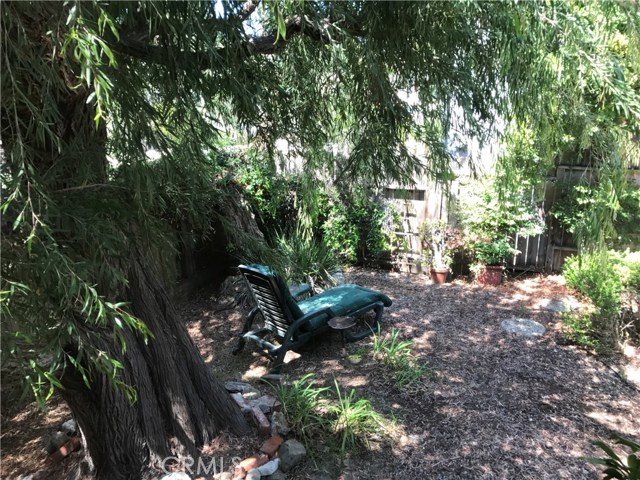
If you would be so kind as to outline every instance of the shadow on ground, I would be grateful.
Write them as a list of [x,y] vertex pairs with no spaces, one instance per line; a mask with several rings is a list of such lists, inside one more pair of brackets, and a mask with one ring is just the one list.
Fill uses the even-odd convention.
[[[558,316],[541,308],[541,300],[567,296],[561,277],[532,277],[497,287],[479,287],[461,282],[440,286],[432,285],[425,277],[356,270],[348,274],[347,281],[383,291],[393,298],[394,304],[384,312],[383,333],[398,327],[405,338],[414,341],[414,352],[434,373],[417,388],[399,389],[381,372],[381,366],[371,355],[371,338],[348,346],[350,352],[364,353],[362,361],[355,365],[342,355],[339,335],[331,333],[316,339],[283,370],[293,380],[313,371],[321,384],[332,385],[334,376],[343,387],[351,387],[370,400],[378,412],[396,421],[392,440],[373,445],[372,451],[353,456],[343,470],[343,478],[405,478],[416,475],[432,479],[477,478],[510,478],[553,479],[599,478],[598,471],[580,457],[599,454],[590,443],[616,433],[637,439],[640,428],[640,395],[594,357],[559,341]],[[242,312],[234,309],[213,313],[216,307],[212,296],[203,292],[199,298],[183,306],[182,313],[203,355],[221,379],[256,380],[268,371],[269,362],[250,347],[236,358],[229,354],[241,326]],[[500,327],[501,320],[516,317],[530,318],[548,327],[541,338],[529,339],[504,332]]]

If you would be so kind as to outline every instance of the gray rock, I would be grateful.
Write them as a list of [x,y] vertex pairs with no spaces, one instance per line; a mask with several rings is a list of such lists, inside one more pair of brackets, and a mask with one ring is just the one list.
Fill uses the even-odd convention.
[[286,480],[286,475],[281,470],[277,470],[276,472],[271,475],[267,477],[266,476],[267,480]]
[[285,472],[289,471],[292,468],[301,463],[305,459],[307,454],[304,445],[297,440],[291,439],[282,444],[278,452],[278,456],[280,459],[280,463],[281,469]]
[[581,309],[581,304],[575,298],[569,296],[559,299],[556,298],[552,299],[542,300],[542,307],[546,310],[556,312],[567,312]]
[[274,412],[271,417],[272,427],[272,432],[279,435],[284,436],[288,435],[290,431],[290,427],[283,412]]
[[261,476],[268,476],[274,474],[278,470],[280,462],[280,458],[274,458],[274,459],[257,468]]
[[53,454],[55,452],[69,440],[69,436],[65,433],[61,431],[57,431],[52,434],[46,449],[49,454]]
[[532,320],[523,318],[515,318],[502,321],[500,326],[507,332],[516,334],[521,336],[530,337],[540,336],[544,334],[547,329],[541,324]]
[[253,407],[258,407],[263,413],[268,414],[273,410],[279,410],[281,407],[281,402],[274,397],[269,395],[264,395],[256,399],[250,400],[249,404]]
[[246,475],[245,480],[260,480],[261,476],[260,471],[256,468],[249,470]]
[[74,419],[70,419],[66,421],[60,426],[59,431],[63,432],[69,436],[74,436],[77,432],[77,424],[75,420]]
[[247,398],[256,398],[260,396],[260,392],[256,388],[249,384],[244,382],[229,381],[224,384],[226,390],[231,393],[240,393]]

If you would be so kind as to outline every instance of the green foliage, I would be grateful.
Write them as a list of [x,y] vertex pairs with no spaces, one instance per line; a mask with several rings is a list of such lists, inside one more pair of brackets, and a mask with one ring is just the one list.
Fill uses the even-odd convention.
[[622,301],[626,293],[637,297],[640,293],[640,252],[621,252],[611,251],[584,254],[567,259],[563,271],[568,286],[576,290],[590,299],[597,309],[588,318],[568,319],[574,340],[582,344],[587,343],[586,336],[611,346],[623,339],[624,335],[640,336],[640,322],[636,313]]
[[[589,244],[601,242],[606,246],[623,245],[640,241],[638,237],[638,226],[640,222],[640,188],[632,185],[622,179],[617,179],[622,183],[615,182],[607,172],[601,172],[598,180],[591,183],[585,181],[573,184],[565,184],[560,186],[560,194],[553,206],[552,213],[568,231],[576,235],[580,245],[584,248]],[[604,217],[612,219],[605,227]]]
[[250,150],[235,157],[229,166],[235,171],[235,179],[242,188],[246,195],[253,203],[253,209],[256,214],[258,223],[264,233],[268,236],[295,229],[298,224],[297,193],[301,187],[300,177],[294,175],[287,177],[277,173],[274,163],[254,150]]
[[275,386],[276,393],[283,406],[283,412],[291,429],[307,444],[313,436],[323,432],[328,426],[327,420],[320,412],[320,408],[326,393],[330,390],[326,387],[314,387],[313,382],[314,374],[310,373],[288,385],[283,384]]
[[335,286],[336,282],[334,276],[336,272],[341,270],[340,260],[324,240],[317,240],[306,235],[299,228],[287,234],[277,234],[275,248],[281,261],[272,266],[279,272],[288,283],[300,282],[323,288]]
[[619,275],[614,267],[611,256],[604,254],[587,254],[568,258],[564,263],[563,274],[569,287],[573,288],[589,298],[599,310],[601,315],[617,315],[620,305],[620,296],[623,286]]
[[594,445],[600,448],[607,456],[603,458],[586,458],[585,460],[595,465],[599,465],[603,467],[603,480],[619,479],[620,480],[640,480],[640,444],[627,438],[622,437],[614,434],[613,439],[615,444],[628,448],[630,452],[625,459],[619,457],[617,453],[606,443],[601,441],[594,442]]
[[[467,133],[483,136],[494,118],[514,118],[536,129],[538,138],[548,139],[550,152],[589,148],[597,158],[626,160],[636,155],[630,134],[638,132],[638,5],[627,2],[406,2],[335,2],[330,4],[290,1],[262,2],[254,12],[244,12],[240,1],[218,2],[219,14],[211,2],[7,2],[1,13],[2,56],[2,186],[4,193],[2,286],[7,322],[2,337],[18,339],[11,351],[21,377],[32,378],[43,397],[51,386],[33,365],[48,372],[48,382],[65,369],[84,364],[97,367],[87,378],[112,377],[118,366],[106,357],[102,345],[119,345],[123,328],[145,333],[144,324],[126,313],[127,289],[127,278],[132,244],[145,251],[166,252],[175,244],[175,224],[187,211],[194,228],[206,235],[215,203],[201,187],[226,188],[209,175],[226,160],[216,155],[220,130],[241,130],[271,164],[279,160],[275,142],[286,139],[306,171],[322,171],[338,185],[408,183],[420,172],[441,179],[450,177],[450,156],[442,142],[451,126],[452,101],[463,116],[458,126]],[[351,230],[353,219],[336,222],[335,246],[351,258],[376,254],[383,245],[375,227],[381,215],[365,207],[356,220],[371,223],[370,234],[360,227],[357,241]],[[267,204],[274,187],[261,179],[248,179]],[[429,154],[423,161],[406,147],[409,138],[424,145]],[[326,147],[331,144],[345,145],[345,156],[332,155]],[[79,349],[73,361],[64,354],[69,343]],[[154,257],[169,264],[175,257],[157,252]],[[406,101],[399,92],[414,92],[418,102]],[[146,154],[151,147],[161,155],[154,161]]]
[[429,252],[425,261],[433,268],[448,268],[451,264],[453,260],[452,256],[455,250],[463,245],[462,236],[460,231],[451,227],[443,220],[431,221],[433,222],[425,221],[419,228],[419,236],[424,250]]
[[496,185],[495,181],[490,181],[478,187],[478,193],[463,199],[460,211],[465,229],[473,241],[489,243],[495,240],[510,239],[513,235],[528,236],[539,234],[544,230],[544,224],[537,211],[537,207],[531,198],[531,190],[526,192],[522,189],[511,192],[508,198],[500,198],[501,189]]
[[313,387],[313,380],[314,374],[307,374],[290,385],[279,385],[274,387],[283,406],[283,411],[292,430],[309,446],[319,439],[327,440],[326,435],[337,437],[338,443],[337,448],[341,461],[347,452],[362,446],[368,447],[371,436],[382,432],[383,418],[373,410],[369,401],[363,398],[358,398],[354,389],[343,393],[337,381],[334,378],[336,401],[332,402],[328,394],[331,390],[326,387]]
[[526,34],[531,38],[540,34],[539,50],[530,81],[546,87],[536,97],[538,106],[519,118],[509,129],[510,142],[518,149],[500,157],[498,167],[500,181],[514,187],[521,183],[535,184],[542,181],[546,165],[550,168],[559,157],[565,162],[588,163],[597,170],[598,182],[591,198],[577,191],[583,200],[580,216],[575,216],[570,205],[557,213],[565,218],[576,235],[580,249],[606,249],[617,236],[615,224],[620,218],[625,169],[633,162],[637,162],[640,146],[634,140],[640,128],[639,52],[640,44],[638,6],[612,1],[598,2],[559,2],[543,14],[541,22]]
[[415,360],[412,349],[412,341],[401,340],[399,329],[393,329],[388,335],[382,337],[378,334],[374,334],[373,354],[377,356],[392,375],[395,383],[399,387],[406,387],[414,384],[425,376],[428,372],[428,368]]
[[339,436],[339,459],[344,460],[346,452],[353,450],[360,446],[368,447],[370,437],[381,432],[383,424],[383,418],[373,410],[369,401],[363,398],[357,398],[355,389],[343,393],[336,379],[334,378],[335,391],[337,398],[337,404],[329,406],[328,410],[332,418],[332,431]]
[[375,201],[370,200],[365,192],[359,193],[351,200],[339,195],[329,197],[326,212],[325,220],[320,228],[324,239],[336,252],[346,260],[353,263],[365,263],[379,258],[392,249],[392,239],[385,228],[388,214],[393,216],[393,212],[387,213],[385,206]]
[[531,189],[540,185],[548,169],[552,167],[553,163],[547,150],[549,145],[544,145],[540,138],[536,136],[534,131],[521,125],[511,124],[507,129],[505,136],[502,140],[503,151],[499,156],[495,169],[494,186],[499,197],[503,201],[513,196],[520,198],[530,193]]
[[502,265],[506,260],[508,256],[512,256],[519,253],[519,251],[513,248],[507,240],[503,239],[499,239],[489,243],[475,243],[473,247],[476,259],[479,263],[486,265]]
[[411,347],[413,342],[400,339],[401,331],[394,328],[389,334],[382,337],[377,334],[374,335],[374,340],[373,349],[374,355],[380,355],[384,365],[390,368],[394,368],[399,364],[403,363],[402,359],[411,355],[412,351]]
[[508,256],[520,253],[513,247],[515,235],[530,236],[542,233],[545,227],[531,194],[531,187],[511,186],[503,184],[500,179],[493,179],[480,186],[477,194],[470,195],[461,201],[460,214],[469,242],[478,262],[489,265],[501,265]]
[[598,350],[600,347],[600,343],[596,336],[596,332],[593,326],[593,317],[589,314],[579,314],[568,312],[561,313],[562,322],[566,330],[565,333],[566,338],[572,343],[590,349]]

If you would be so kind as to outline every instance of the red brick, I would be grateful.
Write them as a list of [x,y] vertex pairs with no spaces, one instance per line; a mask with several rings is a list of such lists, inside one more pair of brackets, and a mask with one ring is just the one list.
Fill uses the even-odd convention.
[[80,437],[71,437],[69,441],[67,442],[51,455],[51,457],[54,461],[59,462],[61,461],[73,452],[78,451],[81,447]]
[[264,438],[268,438],[270,433],[270,424],[268,420],[262,411],[259,407],[253,407],[252,411],[254,420],[258,429],[260,435]]
[[271,458],[274,456],[280,446],[284,441],[282,437],[278,435],[273,436],[264,442],[260,448],[260,451],[266,454]]
[[244,469],[245,473],[249,471],[262,465],[266,463],[269,459],[267,455],[261,452],[256,454],[241,461],[238,467]]
[[251,401],[251,405],[260,407],[264,414],[268,414],[274,411],[281,411],[282,407],[282,403],[272,396],[268,395],[264,395],[257,399]]

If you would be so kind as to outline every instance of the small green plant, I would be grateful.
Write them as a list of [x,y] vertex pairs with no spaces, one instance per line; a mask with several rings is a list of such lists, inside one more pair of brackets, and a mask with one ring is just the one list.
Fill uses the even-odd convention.
[[453,260],[453,251],[457,248],[461,247],[463,243],[461,233],[457,230],[451,227],[442,220],[424,222],[419,229],[419,234],[425,254],[425,261],[433,268],[448,268],[451,264]]
[[357,364],[361,362],[362,362],[369,352],[369,350],[365,347],[360,347],[350,354],[348,358],[352,363]]
[[425,376],[428,372],[428,368],[424,365],[416,362],[413,353],[412,348],[413,342],[406,340],[401,340],[399,329],[392,329],[391,333],[383,337],[374,333],[373,353],[376,357],[380,358],[387,369],[392,372],[395,384],[400,387],[408,386],[416,382]]
[[563,274],[568,286],[588,297],[603,315],[614,315],[618,313],[622,286],[620,275],[615,271],[611,256],[606,253],[585,254],[568,258],[564,263]]
[[373,410],[369,401],[363,398],[357,399],[355,389],[350,389],[349,393],[343,393],[336,379],[334,378],[335,391],[337,395],[337,405],[333,405],[328,408],[329,413],[333,416],[332,431],[338,436],[339,442],[338,448],[341,461],[344,460],[346,452],[361,446],[368,447],[370,437],[381,432],[383,428],[383,418]]
[[274,387],[278,397],[283,406],[283,412],[291,428],[302,438],[305,443],[315,434],[320,433],[327,428],[328,424],[326,419],[321,415],[320,410],[321,404],[325,396],[329,389],[326,387],[314,387],[313,382],[314,374],[310,373],[289,385],[279,385]]
[[394,377],[396,385],[403,387],[412,385],[424,377],[429,373],[429,369],[426,365],[418,363],[407,357],[403,357],[401,361],[398,364],[394,372]]
[[570,342],[589,349],[599,349],[600,344],[595,335],[592,316],[588,314],[577,314],[569,312],[565,312],[561,314],[562,321],[565,328],[565,336]]
[[403,359],[411,355],[412,353],[411,347],[413,342],[401,339],[399,330],[394,328],[389,335],[382,337],[378,335],[374,335],[374,341],[373,350],[375,355],[381,355],[383,363],[388,367],[394,368],[404,362]]
[[590,463],[605,467],[603,471],[603,480],[617,479],[622,480],[640,480],[640,457],[637,452],[640,452],[640,444],[626,438],[616,435],[613,436],[614,443],[629,448],[631,452],[626,459],[621,459],[609,445],[601,441],[594,442],[595,445],[605,452],[606,458],[584,458]]
[[473,250],[474,250],[477,261],[482,264],[487,265],[502,265],[505,261],[507,257],[519,253],[516,249],[514,249],[506,239],[499,239],[488,242],[482,242],[474,244]]

